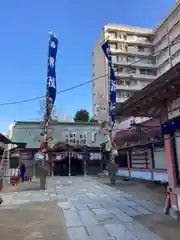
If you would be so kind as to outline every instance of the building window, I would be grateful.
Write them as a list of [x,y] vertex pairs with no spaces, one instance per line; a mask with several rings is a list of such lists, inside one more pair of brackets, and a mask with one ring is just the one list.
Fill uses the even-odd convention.
[[179,57],[180,53],[180,50],[179,50],[175,52],[172,57],[172,60],[177,59],[175,58]]
[[130,161],[132,169],[133,168],[149,168],[150,164],[150,162],[149,155],[147,151],[139,150],[140,151],[136,150],[135,152],[132,152],[131,157],[131,161]]
[[138,46],[138,51],[143,52],[145,51],[145,48],[142,46]]
[[146,69],[142,68],[140,68],[140,74],[141,74],[145,75],[146,73]]
[[138,61],[144,64],[156,64],[156,59],[154,58],[140,58],[140,61]]
[[131,91],[121,91],[123,92],[119,92],[121,93],[119,94],[121,98],[127,98],[131,97],[132,93]]
[[136,68],[132,67],[130,67],[129,70],[130,73],[136,73]]
[[135,35],[130,33],[128,33],[127,37],[128,41],[135,41]]
[[136,72],[136,68],[134,67],[126,67],[128,68],[124,68],[124,72],[131,74],[135,74]]
[[139,36],[138,38],[137,36],[137,40],[141,42],[146,42],[150,40],[148,38],[143,36]]
[[165,35],[161,38],[160,39],[156,44],[156,46],[157,52],[159,49],[160,45],[162,45],[165,40],[166,42],[167,36]]
[[132,44],[128,44],[128,50],[129,52],[133,52],[137,50],[136,46]]
[[160,65],[159,64],[159,68],[160,72],[164,69],[169,65],[169,59],[168,59],[165,61]]
[[117,81],[117,84],[125,86],[129,85],[128,84],[127,82],[129,81],[127,80],[124,79],[124,80],[121,79]]
[[179,35],[172,41],[172,45],[177,43],[177,41],[178,43],[180,39],[180,35]]
[[147,76],[148,75],[150,75],[155,76],[156,74],[156,70],[154,69],[146,69]]
[[129,51],[128,50],[128,45],[120,44],[119,47],[120,51],[125,52]]
[[85,132],[81,134],[80,135],[80,142],[79,140],[80,144],[85,145],[87,144],[87,133]]
[[110,44],[110,49],[112,50],[116,50],[117,48],[117,44],[113,43]]
[[141,68],[140,69],[139,68],[140,74],[145,75],[149,75],[156,76],[157,73],[155,69],[151,69]]
[[134,79],[130,79],[131,85],[136,86],[138,83],[138,81]]
[[116,70],[118,73],[122,73],[123,72],[123,68],[119,67],[121,68],[117,68]]
[[178,32],[180,24],[180,20],[178,20],[172,27],[169,31],[169,34],[171,34],[171,33],[176,31],[177,30]]
[[119,32],[119,38],[123,40],[127,40],[127,33],[123,32]]
[[154,58],[150,58],[149,60],[148,58],[148,63],[150,64],[154,64],[152,65],[156,64],[156,59]]
[[108,33],[109,37],[116,38],[117,38],[117,32],[113,31],[109,31]]
[[131,62],[135,61],[135,57],[133,56],[128,56],[127,58],[127,62]]

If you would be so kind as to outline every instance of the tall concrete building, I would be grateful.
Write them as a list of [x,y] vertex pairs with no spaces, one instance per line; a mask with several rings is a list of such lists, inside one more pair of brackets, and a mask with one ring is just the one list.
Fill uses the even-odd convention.
[[107,61],[101,48],[101,44],[107,39],[108,39],[110,46],[113,64],[117,80],[117,104],[120,105],[130,97],[135,91],[139,91],[173,66],[180,61],[180,36],[179,32],[180,26],[180,2],[177,1],[171,12],[166,17],[163,22],[158,25],[155,29],[148,29],[118,25],[113,25],[109,24],[105,25],[101,31],[99,39],[95,45],[92,52],[92,75],[93,79],[104,76],[92,82],[93,114],[95,119],[99,120],[108,118],[109,86],[109,70]]
[[154,30],[154,38],[153,42],[155,49],[156,54],[157,70],[157,76],[161,75],[168,70],[173,66],[179,62],[180,62],[180,1],[178,0],[175,5],[172,9],[170,13],[165,18]]
[[152,55],[154,52],[153,40],[154,38],[153,30],[149,29],[144,29],[140,28],[123,26],[119,25],[108,25],[110,24],[104,26],[101,32],[100,40],[96,44],[93,50],[92,63],[92,68],[93,78],[106,75],[100,79],[93,82],[93,109],[94,117],[97,119],[105,118],[108,113],[109,89],[109,70],[108,63],[101,48],[101,44],[107,39],[109,41],[113,64],[117,81],[117,103],[120,104],[122,103],[130,97],[134,91],[140,90],[155,79],[157,74],[156,69],[156,58]]

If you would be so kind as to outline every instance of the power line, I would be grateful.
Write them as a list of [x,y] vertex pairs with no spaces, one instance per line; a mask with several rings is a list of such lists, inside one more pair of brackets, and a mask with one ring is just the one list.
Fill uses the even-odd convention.
[[[82,83],[65,89],[63,90],[58,91],[57,94],[58,94],[70,91],[83,86],[95,81],[96,81],[110,75],[108,73],[92,79],[88,81]],[[0,103],[0,106],[4,106],[13,105],[24,103],[30,102],[42,99],[43,99],[47,96],[37,96],[39,97],[34,97],[23,100],[16,101],[10,102],[8,102]],[[171,47],[179,43],[180,43],[180,40],[176,42],[170,44],[170,46],[167,46],[160,50],[148,56],[141,56],[140,59],[137,60],[131,63],[126,65],[127,66],[129,67],[139,62],[143,59],[147,59],[145,58],[155,56],[158,54],[164,51],[170,47]],[[118,69],[114,71],[114,72],[118,72]]]

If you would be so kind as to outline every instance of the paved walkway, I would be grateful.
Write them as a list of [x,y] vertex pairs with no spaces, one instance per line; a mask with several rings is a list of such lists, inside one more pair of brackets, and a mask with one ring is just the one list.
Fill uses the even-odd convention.
[[47,189],[46,191],[33,192],[24,192],[8,194],[3,194],[4,204],[4,208],[15,207],[19,204],[30,202],[57,200],[57,204],[63,209],[70,240],[92,240],[96,239],[103,240],[124,240],[122,239],[131,240],[160,240],[162,239],[132,218],[136,216],[149,215],[156,213],[162,213],[163,209],[154,204],[149,201],[143,200],[138,200],[134,197],[128,194],[97,182],[95,179],[88,177],[67,177],[55,178],[55,177],[48,180]]

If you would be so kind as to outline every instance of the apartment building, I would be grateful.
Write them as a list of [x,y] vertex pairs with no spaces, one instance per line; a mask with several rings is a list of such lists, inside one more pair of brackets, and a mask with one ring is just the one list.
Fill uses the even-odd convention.
[[152,54],[154,54],[154,47],[153,42],[154,38],[154,34],[152,29],[147,29],[117,25],[111,25],[109,24],[104,26],[101,32],[100,37],[93,50],[92,57],[92,66],[93,78],[104,76],[100,79],[94,81],[92,85],[93,99],[93,109],[94,117],[99,120],[102,119],[106,119],[108,115],[109,79],[109,70],[107,61],[103,53],[101,48],[101,44],[107,39],[109,41],[113,64],[117,80],[117,104],[120,104],[127,100],[132,94],[135,90],[136,91],[140,90],[155,79],[157,74],[156,57]]
[[107,39],[109,40],[113,63],[117,79],[117,104],[120,104],[127,100],[134,92],[140,90],[168,70],[173,66],[180,61],[180,2],[178,0],[167,17],[154,29],[148,29],[118,25],[105,25],[101,31],[99,39],[95,45],[92,52],[92,77],[97,78],[100,76],[105,76],[93,82],[92,85],[93,110],[94,118],[99,120],[108,118],[109,87],[109,71],[107,62],[101,48],[101,44]]
[[180,26],[180,1],[177,1],[176,5],[174,6],[172,10],[162,23],[159,24],[154,30],[154,38],[153,43],[155,47],[156,56],[157,64],[157,75],[159,76],[161,75],[168,70],[173,66],[179,62],[180,62],[180,30],[179,32]]

